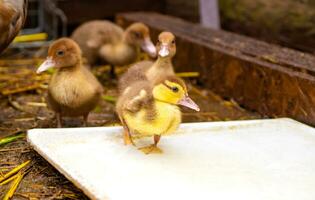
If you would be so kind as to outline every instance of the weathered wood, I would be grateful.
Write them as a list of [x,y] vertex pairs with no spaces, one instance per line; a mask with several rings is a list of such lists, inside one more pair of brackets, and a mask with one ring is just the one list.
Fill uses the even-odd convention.
[[225,98],[232,98],[247,109],[257,111],[262,114],[272,117],[290,117],[309,124],[315,125],[315,57],[298,51],[280,47],[246,37],[231,33],[209,29],[173,17],[165,16],[153,13],[126,13],[118,15],[117,20],[122,26],[126,26],[130,23],[136,21],[140,21],[150,26],[152,30],[152,35],[155,40],[160,31],[165,30],[172,31],[177,37],[177,44],[178,50],[174,60],[174,64],[177,71],[197,71],[201,73],[200,82],[206,87],[211,89]]
[[297,0],[287,0],[283,1],[267,0],[219,0],[220,8],[220,12],[222,21],[222,25],[224,29],[258,38],[271,42],[315,53],[315,1]]

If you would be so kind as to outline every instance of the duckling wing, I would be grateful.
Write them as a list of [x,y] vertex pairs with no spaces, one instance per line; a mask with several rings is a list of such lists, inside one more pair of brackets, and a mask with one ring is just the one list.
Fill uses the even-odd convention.
[[152,92],[152,87],[149,82],[145,80],[146,81],[138,81],[133,83],[128,87],[126,89],[119,97],[116,106],[116,110],[118,114],[118,115],[122,116],[122,113],[125,111],[133,113],[139,112],[141,110],[150,110],[153,106],[154,100]]
[[17,35],[24,24],[26,18],[27,10],[27,0],[4,0],[0,1],[0,53],[10,44],[16,35]]
[[91,72],[88,68],[87,66],[82,66],[82,72],[85,76],[88,82],[92,85],[95,90],[95,92],[97,95],[101,95],[104,91],[102,84],[97,80],[97,79]]

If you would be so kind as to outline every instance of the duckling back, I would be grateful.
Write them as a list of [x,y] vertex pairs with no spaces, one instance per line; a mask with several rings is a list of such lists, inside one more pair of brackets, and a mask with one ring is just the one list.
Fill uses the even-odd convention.
[[[134,64],[130,67],[128,69],[120,78],[118,82],[118,89],[120,94],[128,87],[132,84],[137,82],[140,81],[148,81],[148,80],[145,73],[153,64],[153,62],[151,61],[142,61]],[[146,83],[151,84],[150,82],[146,82]]]
[[99,50],[102,45],[108,43],[115,43],[122,40],[124,30],[112,22],[105,20],[94,20],[85,23],[78,27],[72,34],[71,38],[77,42],[82,50],[84,56],[87,60],[89,64],[93,64],[97,61],[99,56],[98,53]]

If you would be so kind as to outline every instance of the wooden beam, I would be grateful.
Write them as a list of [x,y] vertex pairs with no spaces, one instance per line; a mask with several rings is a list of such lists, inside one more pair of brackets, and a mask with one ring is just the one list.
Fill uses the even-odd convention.
[[173,32],[177,38],[177,53],[174,59],[174,64],[177,71],[197,71],[201,73],[200,82],[206,87],[226,98],[232,98],[247,109],[255,111],[270,117],[290,117],[315,126],[315,69],[314,67],[315,59],[312,55],[273,45],[246,37],[228,32],[208,29],[192,23],[187,22],[177,18],[162,15],[154,13],[143,13],[126,13],[117,15],[117,22],[124,26],[136,21],[140,21],[150,26],[153,38],[156,38],[161,31],[166,30]]

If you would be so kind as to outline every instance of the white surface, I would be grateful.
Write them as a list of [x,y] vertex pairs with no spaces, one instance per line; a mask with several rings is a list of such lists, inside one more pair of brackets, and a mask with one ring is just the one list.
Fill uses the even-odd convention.
[[122,145],[121,127],[54,129],[36,129],[28,131],[28,140],[34,148],[63,174],[72,181],[90,197],[96,199],[135,199],[139,200],[150,199],[200,199],[229,200],[233,199],[250,200],[315,200],[315,129],[289,119],[279,119],[275,120],[261,120],[183,124],[176,134],[162,138],[160,146],[165,153],[159,155],[157,154],[145,155],[131,146]]

